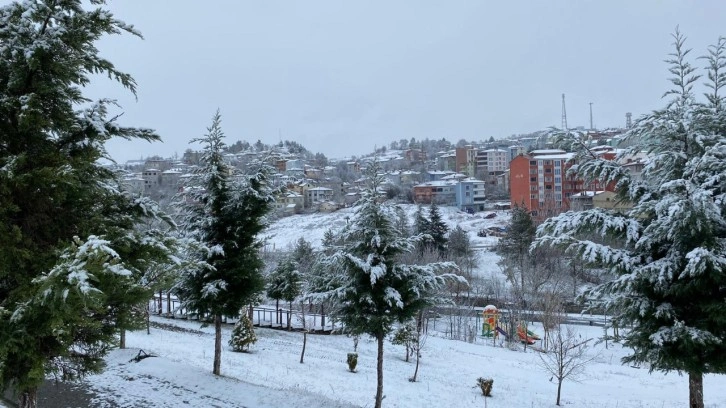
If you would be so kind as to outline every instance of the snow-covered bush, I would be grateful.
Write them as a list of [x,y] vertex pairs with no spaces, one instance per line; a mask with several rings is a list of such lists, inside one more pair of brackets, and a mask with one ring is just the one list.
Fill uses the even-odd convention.
[[357,365],[358,354],[356,353],[348,353],[347,356],[347,362],[349,370],[350,371],[354,373]]
[[232,332],[232,336],[228,343],[232,347],[233,351],[242,352],[248,351],[250,345],[256,343],[257,338],[254,332],[253,324],[246,315],[242,315],[239,321],[235,325]]

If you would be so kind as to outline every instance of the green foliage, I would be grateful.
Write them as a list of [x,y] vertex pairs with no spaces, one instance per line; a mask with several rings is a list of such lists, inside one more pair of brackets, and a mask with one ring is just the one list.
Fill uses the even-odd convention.
[[187,257],[198,260],[184,270],[175,291],[189,310],[201,314],[237,317],[244,305],[248,304],[265,286],[262,274],[263,264],[259,251],[261,244],[257,237],[265,226],[265,216],[271,208],[272,192],[267,183],[269,169],[263,166],[251,174],[237,174],[223,159],[224,135],[221,129],[221,116],[217,111],[207,134],[203,138],[195,140],[204,144],[202,166],[198,168],[189,184],[179,198],[179,204],[184,211],[182,226],[187,237],[199,242],[201,246]]
[[[726,307],[726,182],[726,112],[722,93],[726,78],[726,40],[722,39],[708,51],[707,60],[706,102],[697,102],[693,89],[700,77],[688,60],[683,36],[677,31],[674,36],[675,50],[668,60],[673,89],[665,93],[670,99],[665,108],[653,112],[637,120],[624,141],[631,146],[620,158],[647,158],[641,177],[636,177],[616,161],[602,160],[582,146],[578,155],[578,175],[587,179],[595,179],[604,184],[615,183],[619,199],[632,204],[632,209],[624,214],[615,214],[596,209],[578,213],[567,213],[545,222],[538,231],[538,245],[562,246],[585,262],[597,265],[617,275],[616,279],[589,292],[588,296],[610,310],[618,327],[633,327],[624,336],[626,346],[634,351],[623,362],[648,364],[651,370],[684,371],[696,380],[706,373],[726,373]],[[588,238],[589,234],[597,234],[604,238],[600,243]]]
[[[123,127],[111,111],[117,109],[115,102],[105,99],[93,102],[81,93],[93,75],[104,74],[135,94],[136,84],[132,77],[117,70],[111,62],[100,57],[95,43],[105,35],[123,33],[140,34],[101,8],[87,11],[80,0],[48,1],[11,3],[0,8],[0,160],[0,311],[0,389],[12,385],[21,393],[33,393],[47,373],[55,373],[61,378],[74,378],[100,369],[102,357],[117,330],[132,327],[131,310],[148,296],[143,277],[143,270],[154,262],[167,263],[170,241],[159,235],[134,229],[139,221],[150,216],[149,204],[123,194],[116,174],[99,164],[98,159],[108,158],[103,144],[114,138],[160,140],[152,130]],[[84,254],[79,250],[103,242],[103,247]],[[81,282],[88,291],[78,289]]]
[[272,299],[280,300],[284,300],[291,303],[301,292],[301,274],[297,267],[297,263],[288,258],[286,258],[275,268],[269,277],[267,289],[267,296]]
[[233,327],[231,338],[228,343],[232,347],[233,351],[240,352],[249,351],[249,346],[257,342],[257,338],[252,323],[246,314],[242,314],[238,322]]
[[393,336],[391,340],[392,344],[397,345],[404,345],[408,347],[416,340],[417,334],[415,325],[411,323],[406,324],[402,325],[395,331]]

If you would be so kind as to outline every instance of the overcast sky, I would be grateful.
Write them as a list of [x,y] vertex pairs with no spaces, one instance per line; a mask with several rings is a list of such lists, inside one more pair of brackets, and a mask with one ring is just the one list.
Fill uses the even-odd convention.
[[118,162],[158,154],[164,156],[184,153],[191,138],[203,136],[217,107],[221,110],[228,145],[237,140],[277,142],[281,139],[297,140],[311,150],[334,158],[364,153],[402,138],[445,138],[451,141],[499,138],[561,125],[561,93],[566,93],[569,126],[589,126],[589,102],[593,103],[594,124],[598,128],[624,126],[626,111],[636,117],[662,105],[660,98],[668,86],[665,59],[672,48],[671,32],[679,25],[695,55],[700,55],[725,32],[726,1],[585,1],[386,0],[346,1],[129,0],[112,2],[111,9],[119,19],[136,26],[144,35],[144,41],[128,35],[109,37],[97,44],[102,54],[138,80],[138,100],[106,79],[93,82],[89,96],[118,98],[123,107],[122,124],[155,128],[165,143],[113,141],[107,147]]

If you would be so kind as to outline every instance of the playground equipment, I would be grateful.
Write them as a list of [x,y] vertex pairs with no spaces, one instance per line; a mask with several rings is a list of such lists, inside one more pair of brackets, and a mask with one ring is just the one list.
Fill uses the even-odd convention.
[[[501,333],[505,338],[509,339],[509,334],[504,329],[499,326],[499,318],[500,314],[498,309],[492,305],[487,305],[482,312],[483,321],[482,326],[482,336],[488,338],[497,337]],[[521,341],[531,345],[541,338],[538,335],[526,329],[524,322],[520,322],[517,326],[516,333],[520,340]]]
[[498,323],[499,313],[496,307],[492,305],[487,305],[484,309],[482,313],[483,320],[482,327],[482,336],[489,338],[498,336]]

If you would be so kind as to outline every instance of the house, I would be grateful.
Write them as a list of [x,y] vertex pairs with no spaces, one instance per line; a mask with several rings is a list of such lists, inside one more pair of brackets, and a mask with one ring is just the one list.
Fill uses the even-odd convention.
[[449,181],[439,180],[415,185],[413,188],[413,195],[414,203],[428,204],[435,203],[445,205],[455,205],[456,201],[456,193],[455,189],[458,182],[454,181]]
[[468,178],[459,181],[455,188],[456,205],[460,210],[479,211],[483,211],[486,198],[484,181],[472,178]]
[[311,204],[313,203],[327,201],[332,201],[334,192],[331,188],[323,187],[314,187],[308,188],[305,192],[305,198],[306,202]]

